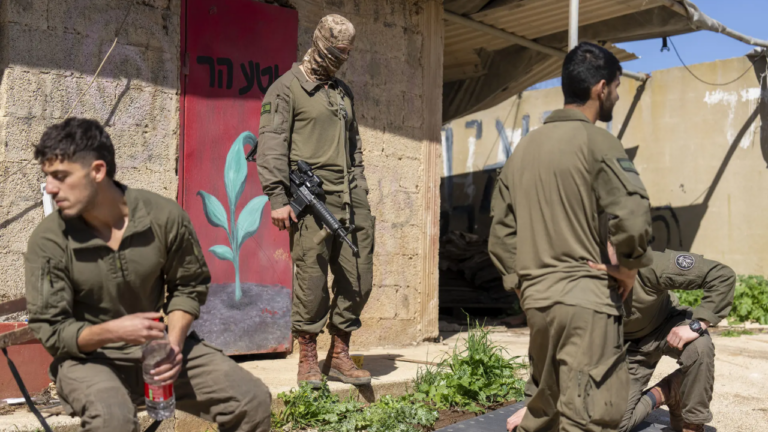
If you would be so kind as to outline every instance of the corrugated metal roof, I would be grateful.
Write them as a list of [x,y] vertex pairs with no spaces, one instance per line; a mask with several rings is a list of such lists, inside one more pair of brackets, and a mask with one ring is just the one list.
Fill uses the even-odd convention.
[[[475,20],[528,39],[533,39],[568,30],[569,6],[568,0],[522,0],[501,7],[484,9],[470,17]],[[446,80],[461,79],[482,73],[479,58],[475,50],[482,48],[492,51],[508,47],[511,43],[506,41],[460,24],[445,21],[445,34],[444,67]],[[580,25],[586,25],[665,4],[662,0],[581,0],[579,15]],[[637,58],[627,52],[614,47],[612,49],[622,61]]]

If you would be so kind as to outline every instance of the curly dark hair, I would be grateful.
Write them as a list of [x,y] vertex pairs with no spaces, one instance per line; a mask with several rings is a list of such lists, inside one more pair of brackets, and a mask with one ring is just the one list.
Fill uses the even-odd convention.
[[107,175],[110,179],[114,178],[116,172],[115,153],[114,147],[110,137],[100,123],[94,120],[81,118],[69,118],[64,121],[53,125],[47,128],[34,150],[34,158],[41,163],[48,161],[71,161],[86,164],[98,160],[104,161],[107,168]]

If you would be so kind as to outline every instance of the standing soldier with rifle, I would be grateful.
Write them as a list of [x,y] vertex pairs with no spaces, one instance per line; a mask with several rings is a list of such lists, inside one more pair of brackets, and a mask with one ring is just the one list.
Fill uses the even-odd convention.
[[[299,341],[300,356],[297,380],[318,387],[323,383],[317,355],[317,336],[327,324],[333,340],[322,372],[330,377],[354,385],[370,384],[370,373],[357,368],[349,356],[350,333],[361,327],[360,315],[372,289],[374,221],[367,198],[368,188],[364,174],[361,141],[353,108],[353,95],[348,85],[333,76],[347,59],[353,46],[355,31],[350,21],[338,15],[328,15],[321,20],[313,36],[312,45],[302,62],[294,64],[290,71],[275,81],[266,94],[262,104],[257,157],[258,171],[263,188],[270,200],[273,224],[281,230],[290,229],[292,258],[295,265],[292,329]],[[322,217],[310,206],[297,214],[294,208],[298,197],[291,190],[291,170],[299,174],[304,161],[322,182],[322,193],[317,197],[341,223],[349,228],[351,241],[360,251],[355,251],[338,236],[334,236],[324,226]],[[334,278],[333,285],[334,299],[331,303],[327,282],[329,265]]]

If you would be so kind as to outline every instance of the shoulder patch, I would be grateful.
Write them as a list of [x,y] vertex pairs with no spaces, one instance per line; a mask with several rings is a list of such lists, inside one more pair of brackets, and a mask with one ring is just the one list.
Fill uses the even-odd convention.
[[695,259],[692,255],[686,254],[679,254],[675,259],[675,263],[678,268],[684,271],[690,270],[694,267],[695,263]]
[[617,158],[617,161],[623,170],[629,172],[640,175],[639,174],[631,160],[624,158]]
[[262,104],[261,113],[263,115],[271,112],[271,102],[267,102]]

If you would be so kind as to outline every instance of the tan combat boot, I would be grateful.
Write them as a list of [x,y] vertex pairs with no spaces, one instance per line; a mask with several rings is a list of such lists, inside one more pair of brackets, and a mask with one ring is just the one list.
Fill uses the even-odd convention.
[[317,342],[317,334],[301,333],[296,335],[300,348],[300,354],[297,378],[297,382],[300,386],[304,382],[308,383],[313,389],[321,388],[323,379],[318,365]]
[[682,431],[685,432],[704,432],[705,430],[704,425],[696,425],[685,422]]
[[330,378],[341,381],[345,383],[359,386],[371,384],[371,376],[369,372],[365,370],[358,369],[349,356],[349,344],[351,333],[347,332],[341,332],[332,336],[331,346],[323,366],[322,372]]
[[[682,403],[680,391],[683,377],[683,372],[678,369],[663,379],[652,388],[651,391],[657,399],[657,405],[654,409],[666,404],[668,408],[671,428],[675,431],[679,432],[685,430],[682,415]],[[698,432],[698,429],[691,429],[695,432]],[[703,425],[700,430],[703,431]]]

